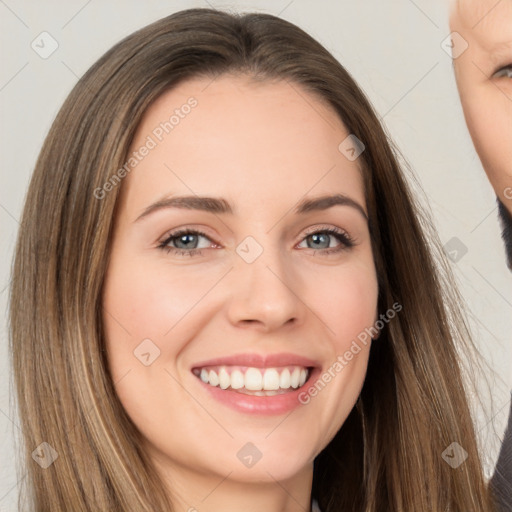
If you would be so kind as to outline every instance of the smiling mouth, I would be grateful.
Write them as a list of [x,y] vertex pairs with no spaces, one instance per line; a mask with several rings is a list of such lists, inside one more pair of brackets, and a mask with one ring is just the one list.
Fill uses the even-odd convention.
[[302,366],[292,366],[261,368],[241,366],[223,366],[198,367],[192,370],[195,376],[199,378],[203,383],[213,387],[219,387],[223,390],[231,391],[247,395],[262,396],[273,396],[294,391],[306,383],[311,373],[311,368]]

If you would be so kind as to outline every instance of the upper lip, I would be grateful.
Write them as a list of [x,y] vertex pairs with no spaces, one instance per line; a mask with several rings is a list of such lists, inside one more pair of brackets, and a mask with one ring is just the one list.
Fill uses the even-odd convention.
[[287,366],[292,366],[315,367],[320,366],[319,362],[306,357],[291,353],[260,354],[254,353],[244,353],[207,360],[194,364],[192,368],[201,368],[211,366],[243,366],[259,368],[263,368]]

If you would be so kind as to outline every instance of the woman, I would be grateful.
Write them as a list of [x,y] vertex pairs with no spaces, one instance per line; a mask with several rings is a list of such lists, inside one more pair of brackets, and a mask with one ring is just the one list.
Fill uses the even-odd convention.
[[28,193],[15,256],[11,305],[13,363],[35,510],[269,510],[376,511],[492,510],[466,395],[459,346],[466,355],[474,352],[446,265],[437,268],[430,247],[439,245],[425,236],[421,218],[386,136],[364,94],[334,57],[296,26],[267,14],[233,15],[209,9],[191,9],[174,14],[136,32],[108,51],[80,80],[61,109],[43,146]]

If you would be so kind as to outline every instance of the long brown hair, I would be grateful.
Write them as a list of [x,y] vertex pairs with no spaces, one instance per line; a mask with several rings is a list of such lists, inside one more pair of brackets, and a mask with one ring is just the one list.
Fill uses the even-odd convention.
[[[11,349],[31,501],[36,511],[171,511],[170,500],[150,460],[141,449],[140,435],[118,400],[105,357],[101,296],[118,196],[122,183],[100,198],[96,192],[124,165],[138,123],[149,105],[165,91],[190,78],[239,72],[255,80],[285,80],[310,92],[333,107],[348,130],[366,146],[358,161],[364,178],[373,252],[379,281],[379,312],[387,311],[397,301],[403,308],[372,346],[366,379],[357,404],[333,440],[315,459],[312,496],[318,500],[322,511],[387,512],[492,511],[467,395],[458,347],[475,352],[465,322],[461,315],[446,261],[433,255],[439,249],[437,239],[424,235],[429,223],[413,198],[392,146],[368,100],[345,69],[326,49],[295,25],[268,14],[234,14],[208,9],[190,9],[170,15],[128,36],[99,59],[76,84],[57,116],[41,150],[26,198],[15,254],[10,302]],[[44,470],[33,461],[32,451],[45,441],[59,454],[57,460]],[[445,462],[441,454],[455,441],[469,454],[467,460],[455,469]]]

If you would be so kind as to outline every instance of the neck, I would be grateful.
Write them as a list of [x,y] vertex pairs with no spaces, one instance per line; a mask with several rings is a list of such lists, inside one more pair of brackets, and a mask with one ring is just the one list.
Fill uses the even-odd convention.
[[167,464],[164,466],[161,461],[158,468],[163,477],[169,490],[170,497],[176,511],[191,512],[262,512],[310,512],[310,507],[313,473],[313,467],[312,463],[287,479],[277,480],[268,472],[261,468],[258,474],[254,473],[254,478],[236,476],[236,469],[227,467],[225,473],[221,474],[198,471],[194,468]]

